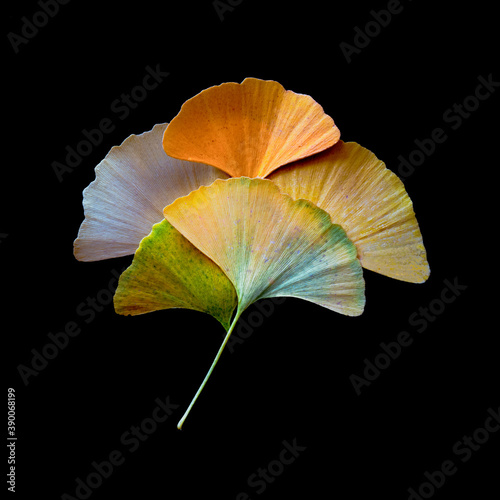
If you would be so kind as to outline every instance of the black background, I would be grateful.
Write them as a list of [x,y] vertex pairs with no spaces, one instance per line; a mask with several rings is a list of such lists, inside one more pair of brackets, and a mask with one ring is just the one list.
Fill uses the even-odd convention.
[[[204,498],[235,499],[241,491],[253,498],[409,498],[408,488],[418,486],[448,458],[458,469],[433,496],[437,498],[493,498],[498,491],[499,435],[495,433],[465,464],[453,452],[454,444],[484,425],[489,410],[499,406],[496,306],[496,242],[492,208],[497,180],[498,90],[454,130],[442,117],[449,108],[474,94],[480,76],[500,81],[494,54],[495,15],[486,2],[453,3],[446,7],[427,1],[402,2],[403,10],[348,63],[338,44],[353,43],[354,31],[373,19],[369,11],[385,9],[388,2],[272,2],[244,0],[220,19],[212,2],[105,2],[69,2],[15,53],[6,33],[21,33],[24,15],[30,20],[41,7],[34,1],[11,4],[3,43],[7,50],[4,95],[7,162],[3,163],[1,239],[3,330],[7,343],[8,386],[17,392],[16,494],[20,498],[60,498],[65,493],[75,497],[76,478],[86,479],[94,462],[104,461],[117,449],[126,459],[88,498],[112,498],[135,494],[144,498]],[[224,335],[214,318],[192,311],[170,310],[133,318],[117,316],[109,304],[87,324],[77,307],[109,284],[113,272],[130,264],[131,258],[91,263],[77,262],[71,248],[83,216],[81,191],[94,179],[94,167],[115,144],[173,118],[184,101],[207,87],[227,81],[241,82],[247,76],[277,80],[287,89],[311,95],[333,117],[345,141],[356,141],[370,149],[397,173],[400,155],[407,157],[437,126],[444,129],[448,137],[405,181],[421,227],[432,273],[427,283],[415,286],[365,271],[367,306],[362,317],[348,318],[305,302],[288,298],[231,354],[227,349],[181,432],[175,426],[204,376]],[[363,374],[364,359],[375,360],[382,342],[391,342],[405,329],[415,341],[358,396],[349,377]],[[82,141],[82,129],[93,129],[107,116],[116,127],[60,183],[51,166],[54,161],[64,162],[66,146]],[[180,406],[134,453],[120,440],[123,433],[152,415],[157,397]],[[110,110],[111,103],[141,83],[147,67],[158,66],[170,75],[122,120]],[[34,349],[39,352],[70,320],[78,323],[82,332],[24,384],[19,365],[31,366]],[[283,440],[306,448],[261,494],[246,482],[250,476],[280,456]],[[419,334],[408,318],[432,302],[437,309],[445,279],[468,287]]]

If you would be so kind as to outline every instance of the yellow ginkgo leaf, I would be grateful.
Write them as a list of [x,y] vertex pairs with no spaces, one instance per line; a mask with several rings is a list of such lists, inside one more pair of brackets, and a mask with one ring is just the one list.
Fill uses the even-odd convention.
[[338,141],[340,134],[331,117],[326,114],[321,106],[309,96],[287,91],[277,82],[247,77],[241,84],[227,83],[208,88],[184,103],[178,115],[172,120],[163,137],[163,146],[167,154],[175,158],[208,164],[218,168],[232,176],[264,177],[280,166],[316,153],[330,147]]
[[269,180],[242,178],[215,181],[211,186],[201,188],[165,207],[164,215],[173,226],[223,270],[237,289],[239,313],[258,299],[281,296],[295,297],[310,301],[343,314],[354,316],[361,314],[364,306],[364,284],[361,267],[356,256],[356,249],[340,225],[333,225],[328,214],[306,200],[293,201],[289,196],[282,194],[274,183]]
[[339,141],[335,146],[317,155],[294,163],[280,169],[270,175],[269,179],[278,185],[282,191],[297,199],[303,198],[309,200],[330,214],[332,221],[341,225],[356,246],[361,264],[365,268],[399,280],[416,283],[424,282],[428,277],[430,272],[420,230],[413,209],[412,203],[401,180],[392,172],[373,153],[356,143]]
[[243,310],[258,299],[281,296],[301,298],[347,315],[355,316],[362,313],[365,301],[362,269],[356,256],[356,248],[339,225],[333,225],[328,214],[306,200],[293,201],[289,196],[282,194],[274,183],[268,180],[241,177],[227,180],[218,180],[208,187],[203,187],[165,207],[164,212],[166,219],[194,245],[216,263],[229,278],[236,290],[238,299],[237,310],[225,339],[208,373],[179,424],[180,428],[214,368]]

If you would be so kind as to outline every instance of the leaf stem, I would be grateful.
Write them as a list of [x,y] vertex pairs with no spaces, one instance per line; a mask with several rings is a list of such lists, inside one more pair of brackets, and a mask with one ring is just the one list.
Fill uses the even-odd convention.
[[242,311],[238,308],[235,316],[226,335],[222,344],[219,349],[215,358],[211,366],[199,388],[192,400],[189,406],[182,417],[177,424],[177,428],[181,431],[182,426],[198,397],[202,391],[212,372],[215,367],[230,336],[240,316]]

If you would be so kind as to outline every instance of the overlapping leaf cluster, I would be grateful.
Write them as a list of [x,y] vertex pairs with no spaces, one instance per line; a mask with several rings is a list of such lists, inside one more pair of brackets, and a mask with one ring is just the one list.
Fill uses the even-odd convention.
[[282,296],[297,297],[352,317],[362,313],[365,301],[362,267],[400,280],[421,283],[430,275],[425,250],[412,204],[401,181],[375,155],[358,144],[341,142],[337,125],[311,97],[287,91],[277,82],[247,78],[240,84],[228,83],[207,89],[186,102],[170,124],[160,124],[142,135],[129,137],[120,147],[114,147],[96,169],[96,179],[84,191],[85,218],[74,245],[77,259],[90,261],[135,254],[132,264],[121,276],[114,301],[118,314],[140,314],[156,310],[180,307],[205,312],[215,317],[228,332],[205,380],[179,425],[180,427],[215,365],[240,315],[250,304],[262,298]]

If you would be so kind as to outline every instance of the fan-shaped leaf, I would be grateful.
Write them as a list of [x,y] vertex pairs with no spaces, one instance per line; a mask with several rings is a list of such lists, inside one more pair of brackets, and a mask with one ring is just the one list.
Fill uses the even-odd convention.
[[151,233],[141,241],[131,266],[122,273],[114,299],[116,313],[127,315],[135,315],[163,309],[176,308],[187,308],[207,313],[213,316],[228,330],[232,314],[236,306],[236,293],[234,287],[220,268],[194,246],[165,220],[154,225]]
[[165,207],[164,212],[166,219],[198,248],[217,264],[227,275],[236,288],[240,312],[253,302],[264,297],[289,296],[301,298],[347,315],[360,315],[364,306],[364,284],[361,267],[356,256],[356,248],[339,225],[333,225],[328,214],[306,200],[293,201],[289,196],[282,194],[273,182],[261,179],[242,178],[215,181],[210,187],[203,187]]
[[175,158],[205,163],[221,169],[232,176],[264,177],[280,166],[326,149],[338,141],[340,134],[331,117],[324,113],[323,108],[309,96],[286,91],[278,82],[247,78],[241,83],[228,83],[208,88],[184,103],[179,113],[171,122],[164,134],[163,145],[167,154]]
[[405,281],[419,283],[426,280],[430,272],[420,231],[411,201],[401,180],[392,172],[370,151],[356,143],[346,143],[340,142],[328,150],[280,169],[268,177],[279,186],[281,190],[296,199],[306,198],[330,214],[333,222],[340,224],[357,247],[359,260],[364,267],[387,276]]
[[113,147],[105,158],[95,169],[96,178],[84,191],[84,203],[85,217],[74,244],[74,251],[77,259],[85,261],[93,261],[133,254],[142,238],[150,233],[152,225],[163,220],[162,211],[165,205],[203,185],[208,185],[218,178],[227,178],[226,174],[210,166],[172,159],[166,155],[161,144],[163,133],[168,124],[158,124],[152,130],[139,135],[131,135],[119,146]]

